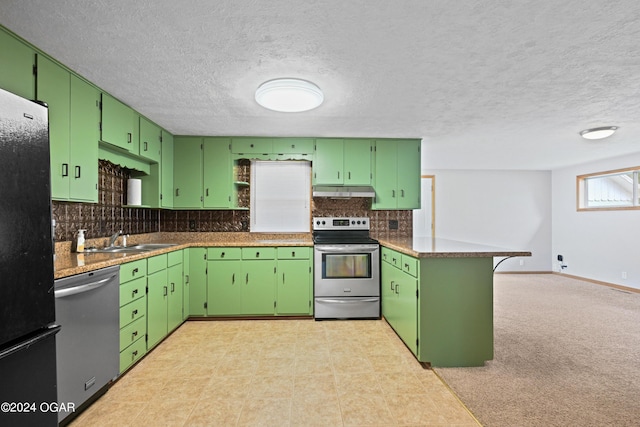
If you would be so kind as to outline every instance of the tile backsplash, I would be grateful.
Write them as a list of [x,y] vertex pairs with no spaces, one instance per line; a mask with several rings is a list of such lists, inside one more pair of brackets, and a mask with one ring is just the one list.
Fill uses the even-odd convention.
[[[99,191],[98,204],[52,201],[53,217],[56,221],[55,241],[69,241],[74,239],[78,229],[87,229],[86,238],[98,238],[108,236],[121,229],[126,234],[139,234],[163,231],[168,232],[231,232],[249,231],[250,215],[249,210],[167,210],[123,207],[126,202],[127,180],[131,175],[129,170],[104,160],[99,160]],[[312,204],[312,216],[368,216],[371,220],[371,234],[376,237],[410,237],[412,233],[412,210],[371,210],[371,200],[367,198],[338,199],[314,198]],[[248,194],[243,202],[248,205]]]

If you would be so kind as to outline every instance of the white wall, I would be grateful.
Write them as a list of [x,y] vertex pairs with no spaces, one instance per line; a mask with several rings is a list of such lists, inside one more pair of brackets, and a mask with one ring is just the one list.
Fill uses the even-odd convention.
[[[435,237],[445,238],[532,252],[532,257],[510,259],[503,262],[496,271],[548,271],[552,270],[551,253],[551,171],[445,170],[423,169],[422,174],[435,175]],[[494,258],[495,263],[503,258]],[[524,265],[520,265],[520,260],[524,260]]]
[[[640,211],[636,210],[603,211],[599,212],[576,212],[576,175],[640,166],[640,152],[636,154],[613,158],[552,171],[552,264],[555,271],[559,271],[556,259],[558,254],[563,254],[566,266],[565,273],[578,276],[640,289]],[[627,279],[622,279],[622,271],[627,272]]]

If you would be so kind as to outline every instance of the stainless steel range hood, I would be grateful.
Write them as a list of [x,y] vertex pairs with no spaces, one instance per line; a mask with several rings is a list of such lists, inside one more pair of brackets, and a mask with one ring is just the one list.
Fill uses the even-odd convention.
[[375,191],[372,186],[339,186],[319,185],[317,186],[313,186],[313,197],[342,198],[352,198],[356,197],[371,198],[375,197]]

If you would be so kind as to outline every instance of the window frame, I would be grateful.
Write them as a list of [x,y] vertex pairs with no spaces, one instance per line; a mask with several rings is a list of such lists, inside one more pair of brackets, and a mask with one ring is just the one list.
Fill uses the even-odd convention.
[[[632,167],[579,175],[576,178],[576,206],[578,212],[589,211],[602,211],[625,210],[640,210],[640,181],[640,166]],[[633,172],[634,180],[633,179],[632,202],[632,206],[627,206],[588,207],[586,197],[586,181],[595,177],[604,177],[614,175],[621,175],[629,172]]]

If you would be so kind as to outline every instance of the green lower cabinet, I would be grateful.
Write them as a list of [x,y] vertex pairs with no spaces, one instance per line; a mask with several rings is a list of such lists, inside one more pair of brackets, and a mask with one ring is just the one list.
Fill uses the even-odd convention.
[[167,321],[168,293],[167,274],[166,269],[152,274],[149,274],[147,278],[148,282],[147,305],[147,349],[150,349],[163,339],[167,334]]
[[311,314],[311,262],[307,259],[278,259],[277,278],[276,314],[280,315]]
[[207,315],[237,315],[241,313],[242,283],[242,268],[240,259],[216,260],[208,262],[207,289],[208,294]]
[[183,310],[183,320],[187,319],[190,313],[190,249],[184,249],[183,252]]
[[241,312],[244,315],[273,315],[275,306],[275,281],[276,269],[274,259],[268,260],[243,260],[242,267],[242,272],[243,276],[241,286],[242,299]]
[[135,362],[146,354],[146,310],[147,306],[146,289],[146,260],[140,260],[120,265],[120,309],[119,313],[120,333],[120,373],[124,372]]
[[[417,341],[418,339],[418,306],[416,294],[417,290],[417,279],[399,269],[392,264],[383,261],[381,269],[382,305],[382,309],[384,317],[414,354],[417,355],[418,351]],[[400,259],[400,253],[396,255]]]
[[189,281],[189,316],[207,316],[207,248],[189,248],[189,267],[188,271]]
[[168,290],[167,315],[167,332],[172,331],[180,325],[183,321],[183,266],[181,262],[180,264],[169,266],[167,270]]

